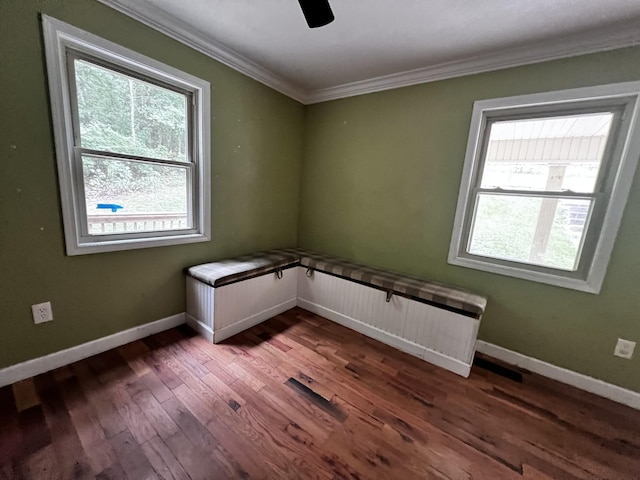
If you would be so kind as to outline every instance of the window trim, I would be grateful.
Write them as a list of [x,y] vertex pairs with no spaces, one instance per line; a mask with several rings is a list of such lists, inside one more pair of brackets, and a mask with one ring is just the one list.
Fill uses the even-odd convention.
[[[60,192],[67,256],[210,241],[211,237],[210,111],[210,86],[208,82],[46,15],[42,15],[45,49]],[[116,69],[120,69],[132,76],[191,96],[190,114],[192,149],[187,157],[192,160],[192,167],[184,165],[194,178],[190,188],[189,203],[189,214],[193,222],[192,229],[182,230],[142,232],[111,235],[94,235],[82,234],[86,227],[86,219],[82,180],[77,177],[78,169],[74,165],[81,149],[75,145],[75,134],[77,127],[74,123],[70,86],[75,85],[69,78],[68,58],[70,54],[74,58],[88,58]],[[124,155],[125,158],[135,159],[136,155]]]
[[[464,164],[448,258],[450,264],[596,294],[600,292],[630,190],[640,154],[640,82],[622,83],[484,100],[474,102]],[[487,120],[497,117],[501,119],[513,115],[553,114],[568,111],[575,107],[595,107],[600,105],[610,108],[621,106],[623,110],[618,131],[610,133],[618,136],[612,140],[613,148],[608,166],[610,170],[603,178],[600,173],[593,197],[598,195],[598,184],[606,193],[605,204],[598,207],[602,209],[599,233],[589,226],[583,248],[588,247],[593,253],[590,259],[581,258],[577,270],[572,272],[535,265],[501,260],[469,254],[466,250],[471,231],[467,229],[474,204],[474,190],[478,187],[484,155]],[[594,242],[586,246],[587,241]]]

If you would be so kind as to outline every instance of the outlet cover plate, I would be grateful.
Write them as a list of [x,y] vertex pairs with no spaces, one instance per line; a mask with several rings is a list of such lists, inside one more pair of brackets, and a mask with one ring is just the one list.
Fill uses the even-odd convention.
[[633,355],[636,344],[636,342],[631,341],[619,338],[617,342],[616,346],[614,350],[614,355],[623,358],[627,359],[631,359]]
[[54,320],[53,319],[51,302],[44,302],[46,303],[35,304],[31,306],[33,317],[34,323],[38,324]]

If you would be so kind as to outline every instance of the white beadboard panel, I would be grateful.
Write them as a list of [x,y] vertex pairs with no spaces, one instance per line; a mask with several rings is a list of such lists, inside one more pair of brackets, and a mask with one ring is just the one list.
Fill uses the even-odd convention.
[[[426,359],[437,364],[444,363],[438,358],[443,356],[454,361],[455,372],[464,371],[468,374],[475,351],[475,345],[479,324],[478,320],[426,304],[395,295],[386,303],[386,292],[316,271],[310,277],[306,277],[306,268],[298,267],[298,305],[304,308],[315,306],[340,316],[340,320],[332,319],[368,335]],[[465,365],[462,369],[458,363]]]
[[194,330],[210,341],[217,343],[293,307],[297,304],[297,275],[295,269],[282,270],[282,278],[277,278],[276,274],[272,273],[224,286],[215,288],[188,276],[186,280],[187,312],[186,321]]
[[238,321],[220,329],[216,329],[213,333],[213,343],[218,343],[228,338],[252,327],[292,308],[297,305],[297,298],[294,297],[282,303],[261,311],[251,316]]
[[186,299],[187,315],[212,331],[213,327],[214,309],[214,296],[212,287],[190,276],[186,276]]
[[282,270],[282,278],[277,278],[275,272],[214,289],[215,316],[214,321],[214,332],[229,326],[293,299],[295,304],[297,292],[297,278],[295,269]]
[[337,312],[298,297],[298,306],[319,315],[331,320],[339,324],[410,354],[423,359],[432,364],[464,377],[468,377],[472,366],[457,359],[449,357],[445,355],[383,331],[379,329]]

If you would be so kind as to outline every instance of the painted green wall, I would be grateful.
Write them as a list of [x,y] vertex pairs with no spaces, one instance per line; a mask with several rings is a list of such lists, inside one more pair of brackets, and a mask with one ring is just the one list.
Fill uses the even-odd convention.
[[[209,58],[92,0],[11,0],[2,2],[0,21],[0,215],[0,368],[185,311],[183,267],[260,249],[295,245],[297,241],[298,193],[305,107]],[[39,13],[45,13],[209,81],[212,89],[212,242],[187,245],[71,257],[65,256],[64,243]],[[32,323],[30,305],[51,300],[55,321],[38,326]]]
[[640,341],[640,255],[638,251],[640,236],[640,171],[636,177],[601,294],[594,295],[449,265],[447,259],[473,104],[474,100],[640,79],[640,47],[475,75],[318,104],[307,107],[299,229],[299,246],[426,278],[466,287],[489,296],[488,308],[481,324],[480,339],[640,392],[640,353],[631,362],[611,356],[617,337]]

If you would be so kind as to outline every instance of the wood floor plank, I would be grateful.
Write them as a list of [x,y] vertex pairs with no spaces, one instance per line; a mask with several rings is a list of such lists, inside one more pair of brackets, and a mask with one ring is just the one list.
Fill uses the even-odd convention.
[[185,471],[180,463],[166,445],[162,439],[158,437],[154,437],[141,445],[142,449],[157,475],[163,480],[189,480],[190,476]]
[[42,400],[42,407],[47,425],[51,435],[52,443],[61,478],[72,478],[77,480],[94,478],[92,470],[76,429],[73,423],[66,405],[62,397],[57,381],[52,373],[46,373],[35,378],[39,396]]
[[178,432],[165,441],[168,447],[192,480],[208,480],[213,478],[222,480],[236,478],[242,478],[241,476],[235,477],[228,474],[225,469],[225,465],[214,461],[209,452],[199,445],[192,443],[182,432]]
[[151,372],[150,368],[147,364],[144,359],[149,352],[149,348],[141,341],[136,341],[117,348],[118,352],[125,360],[133,371],[140,377],[144,376]]
[[117,349],[113,349],[86,359],[84,363],[88,364],[94,375],[103,386],[110,387],[125,382],[130,379],[135,379],[136,375],[124,358],[120,354]]
[[185,324],[184,324],[173,330],[176,337],[184,339],[189,344],[187,348],[192,355],[203,365],[215,357],[211,355],[211,343],[205,339],[197,335],[198,334]]
[[126,477],[131,480],[157,480],[158,478],[153,468],[134,437],[129,431],[125,430],[109,440],[110,443],[118,458],[118,462],[126,474]]
[[104,431],[106,437],[110,438],[127,429],[126,425],[119,413],[113,402],[110,394],[106,395],[101,385],[93,375],[87,363],[79,362],[73,365],[73,366],[83,391],[96,414],[99,422]]
[[211,373],[217,376],[223,382],[228,385],[232,383],[237,379],[236,375],[229,369],[232,365],[236,365],[236,362],[231,362],[223,361],[219,358],[210,358],[204,365],[207,370]]
[[[320,468],[319,456],[315,454],[318,447],[308,438],[306,442],[298,436],[291,435],[286,429],[290,424],[278,427],[276,422],[280,420],[279,416],[271,415],[271,411],[257,407],[253,404],[249,404],[237,412],[243,420],[245,425],[251,428],[255,435],[253,439],[254,444],[261,453],[261,459],[269,458],[273,468],[280,469],[280,474],[287,478],[295,478],[316,479],[329,478],[324,469]],[[277,445],[277,450],[273,448]]]
[[157,335],[157,337],[161,342],[167,352],[171,354],[177,360],[187,368],[188,368],[189,372],[199,378],[210,373],[192,354],[188,347],[188,342],[182,338],[177,338],[170,332],[165,331]]
[[171,436],[177,432],[179,428],[173,420],[167,413],[153,395],[148,391],[142,391],[134,396],[133,399],[137,404],[146,417],[150,424],[162,439],[165,439]]
[[126,426],[128,431],[132,434],[136,441],[140,445],[157,435],[156,431],[140,408],[131,397],[124,386],[118,385],[110,389],[111,398]]
[[210,396],[203,397],[191,391],[187,388],[180,387],[174,390],[176,396],[189,410],[198,421],[205,426],[211,434],[235,460],[250,477],[260,477],[263,469],[263,462],[267,464],[278,473],[283,473],[280,467],[279,458],[274,458],[270,454],[266,459],[260,452],[266,450],[265,445],[269,442],[263,437],[265,433],[244,422],[240,416],[221,400]]
[[128,478],[126,473],[122,466],[118,463],[115,463],[102,471],[96,476],[96,480],[122,480]]
[[75,409],[69,412],[78,434],[83,450],[86,455],[93,472],[96,474],[102,472],[117,462],[117,456],[111,445],[106,439],[97,419],[94,415],[90,408],[88,406]]
[[0,442],[0,465],[4,465],[3,469],[8,472],[13,470],[12,460],[22,454],[22,440],[23,436],[18,421],[18,411],[14,399],[12,386],[0,387],[0,423],[1,427]]
[[149,355],[145,357],[145,361],[161,382],[170,390],[182,384],[182,382],[179,377],[174,374],[155,354],[161,350],[154,350],[154,345],[156,348],[160,345],[158,341],[152,342],[153,336],[143,340],[153,351]]
[[26,456],[21,464],[22,470],[22,475],[25,480],[66,480],[58,465],[54,449],[52,445],[47,446]]
[[22,411],[37,405],[41,402],[37,394],[32,377],[15,383],[12,386],[14,396],[17,410]]
[[205,426],[206,424],[199,421],[191,412],[176,396],[161,404],[165,410],[181,429],[166,440],[166,444],[192,478],[207,478],[207,472],[217,471],[220,476],[232,478],[236,476],[245,476],[245,471],[230,458],[217,462],[212,459],[222,456],[219,442]]
[[218,440],[210,433],[205,426],[206,424],[197,419],[178,398],[174,397],[161,404],[167,413],[179,427],[181,432],[195,445],[198,445],[208,450],[214,450],[219,444]]
[[22,474],[21,470],[15,470],[14,466],[14,462],[10,461],[5,462],[0,462],[0,480],[15,480],[24,478]]
[[246,403],[245,399],[228,385],[226,384],[215,375],[210,372],[206,375],[200,378],[214,393],[229,405],[232,409],[236,410]]
[[88,401],[76,377],[70,377],[61,384],[61,392],[69,414],[85,454],[94,474],[99,474],[117,462],[117,457],[111,446],[106,439],[104,431],[93,407]]
[[[228,385],[239,379],[251,388],[254,392],[258,392],[265,386],[264,382],[250,372],[237,362],[234,362],[227,365],[225,370],[228,371],[231,382],[227,383]],[[219,375],[215,372],[212,372],[217,376]]]
[[140,377],[139,381],[150,391],[160,404],[173,396],[170,389],[161,380],[161,379],[152,372]]
[[18,424],[21,431],[22,443],[22,449],[21,453],[24,455],[29,455],[43,449],[51,444],[51,435],[45,419],[43,410],[41,405],[36,405],[18,413]]
[[41,478],[160,479],[401,479],[578,480],[591,479],[640,480],[640,412],[484,356],[465,379],[296,307],[219,344],[211,344],[183,326],[129,344],[11,386],[0,388],[0,480]]

